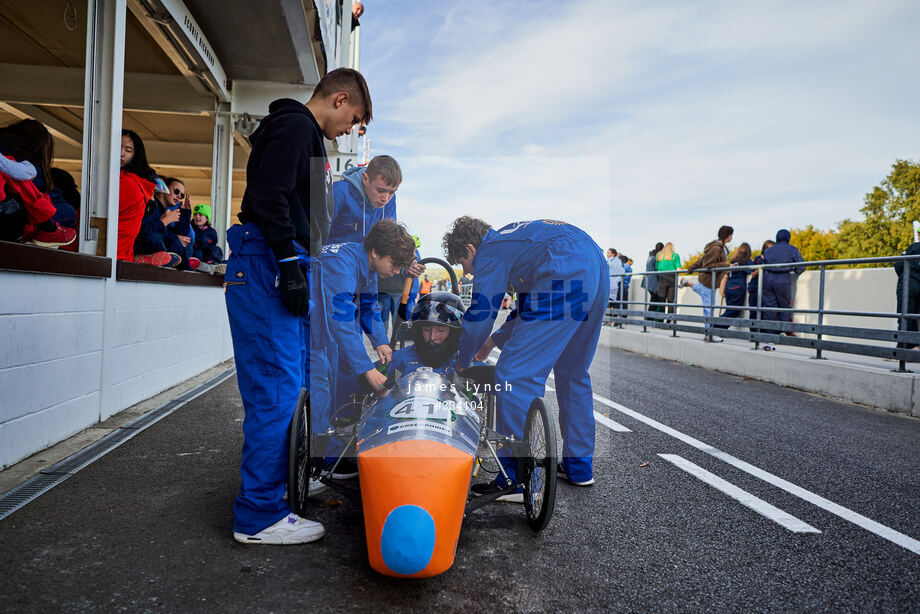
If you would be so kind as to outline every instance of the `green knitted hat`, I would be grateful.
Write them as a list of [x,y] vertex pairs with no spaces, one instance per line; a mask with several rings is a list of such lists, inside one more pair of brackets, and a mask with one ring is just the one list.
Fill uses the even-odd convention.
[[210,222],[212,215],[212,206],[205,204],[199,204],[194,206],[193,210],[193,214],[197,214],[199,213],[206,216],[209,222]]

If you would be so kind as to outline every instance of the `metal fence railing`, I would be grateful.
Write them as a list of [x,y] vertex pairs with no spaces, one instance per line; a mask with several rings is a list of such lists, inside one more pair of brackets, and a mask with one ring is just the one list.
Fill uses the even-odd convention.
[[[710,272],[711,276],[709,304],[677,302],[680,275],[688,274],[688,270],[634,272],[629,274],[633,283],[646,276],[675,276],[674,302],[651,301],[647,288],[643,288],[644,301],[629,300],[624,294],[622,300],[614,301],[605,318],[607,323],[641,326],[644,333],[649,328],[668,329],[675,338],[678,332],[700,333],[709,341],[714,335],[752,341],[756,350],[761,343],[793,346],[813,349],[818,360],[828,351],[892,359],[899,361],[898,371],[906,372],[905,362],[920,362],[920,349],[908,349],[920,345],[920,332],[916,332],[920,314],[907,312],[910,271],[920,266],[920,256],[896,256],[892,257],[796,262],[795,267],[819,267],[818,309],[783,308],[763,305],[765,271],[791,270],[791,263],[751,265],[698,269],[693,273]],[[825,295],[828,267],[877,263],[892,264],[902,262],[899,313],[825,309]],[[717,301],[718,273],[739,270],[757,271],[757,305],[720,305]],[[870,318],[880,323],[879,327],[825,325],[825,316],[846,316]],[[787,313],[790,321],[795,314],[812,314],[816,316],[816,323],[784,321],[782,315]],[[733,309],[748,312],[750,317],[723,317],[715,313]],[[677,307],[693,310],[701,315],[677,313]],[[842,338],[846,340],[831,340],[826,337]],[[893,320],[897,322],[896,330],[892,326]]]

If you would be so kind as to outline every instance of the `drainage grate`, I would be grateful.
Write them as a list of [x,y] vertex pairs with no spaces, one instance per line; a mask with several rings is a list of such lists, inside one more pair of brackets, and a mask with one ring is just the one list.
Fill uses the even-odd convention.
[[141,432],[194,399],[222,383],[234,375],[236,367],[231,367],[221,373],[160,406],[151,410],[138,418],[114,431],[72,455],[51,466],[14,488],[0,495],[0,521],[14,512]]

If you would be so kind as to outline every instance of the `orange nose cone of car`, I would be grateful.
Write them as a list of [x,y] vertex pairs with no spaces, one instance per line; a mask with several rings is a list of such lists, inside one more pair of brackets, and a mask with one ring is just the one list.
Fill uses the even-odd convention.
[[472,472],[473,456],[444,443],[426,440],[409,440],[389,443],[358,453],[358,458],[369,562],[376,571],[389,576],[422,578],[434,576],[444,572],[452,565],[464,513]]

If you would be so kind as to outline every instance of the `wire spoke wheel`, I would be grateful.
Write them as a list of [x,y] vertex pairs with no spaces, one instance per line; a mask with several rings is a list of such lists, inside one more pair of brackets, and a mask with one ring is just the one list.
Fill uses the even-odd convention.
[[556,478],[557,446],[555,430],[555,422],[548,413],[542,399],[538,398],[533,401],[527,415],[524,432],[525,441],[529,447],[529,456],[525,459],[524,484],[524,504],[528,522],[533,531],[539,531],[546,527],[551,517],[554,508],[556,488]]
[[301,389],[289,429],[289,441],[288,476],[287,481],[288,501],[293,513],[302,516],[305,509],[309,486],[310,466],[310,438],[311,433],[310,422],[310,409],[309,394],[306,389]]

